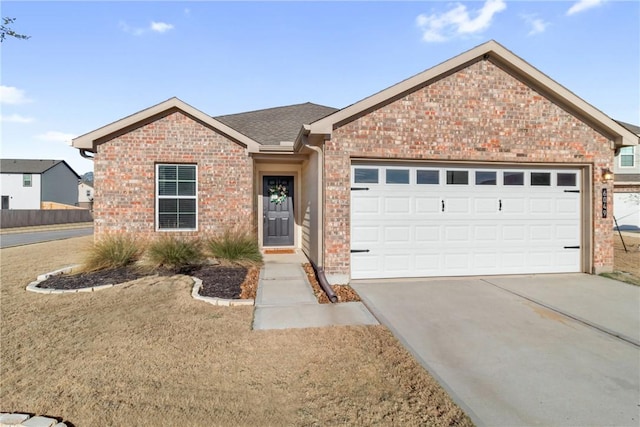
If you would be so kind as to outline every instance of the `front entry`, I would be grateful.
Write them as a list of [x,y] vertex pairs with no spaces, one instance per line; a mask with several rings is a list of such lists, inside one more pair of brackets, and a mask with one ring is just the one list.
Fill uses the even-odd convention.
[[294,246],[294,217],[293,196],[294,192],[293,181],[293,176],[265,176],[263,179],[263,246]]

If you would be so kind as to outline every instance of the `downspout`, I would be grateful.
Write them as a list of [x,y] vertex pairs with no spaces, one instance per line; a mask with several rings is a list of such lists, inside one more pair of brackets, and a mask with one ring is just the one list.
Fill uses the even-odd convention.
[[92,160],[94,159],[94,156],[87,154],[87,150],[83,149],[80,149],[79,151],[81,156],[84,158]]
[[[324,262],[324,206],[323,202],[324,196],[324,151],[318,147],[303,143],[304,146],[314,151],[318,154],[318,166],[320,170],[320,181],[318,199],[318,207],[320,211],[321,236],[320,236],[318,248],[322,265]],[[322,266],[318,266],[313,260],[309,259],[310,263],[315,271],[319,284],[331,302],[334,303],[338,302],[338,298],[326,278],[324,270]],[[306,139],[306,135],[302,138]]]

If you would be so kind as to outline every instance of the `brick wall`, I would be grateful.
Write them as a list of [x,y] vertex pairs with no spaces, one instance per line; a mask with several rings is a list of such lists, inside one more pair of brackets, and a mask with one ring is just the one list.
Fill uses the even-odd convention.
[[238,227],[254,228],[253,209],[252,160],[244,148],[180,112],[174,112],[168,115],[100,145],[94,159],[95,188],[94,214],[96,239],[108,234],[126,233],[144,238],[152,237],[158,234],[155,230],[155,164],[160,163],[186,163],[198,165],[198,232],[169,232],[176,235],[192,235],[201,237],[219,232],[228,227]]
[[[601,219],[601,168],[613,169],[613,153],[606,138],[489,61],[480,61],[342,126],[334,130],[332,137],[325,145],[326,189],[325,214],[325,272],[336,276],[349,274],[350,246],[350,176],[350,158],[394,159],[526,163],[593,164],[593,228],[594,232],[593,253],[593,265],[596,272],[610,270],[613,264],[612,230],[612,218]],[[610,207],[612,200],[612,184],[607,184]]]

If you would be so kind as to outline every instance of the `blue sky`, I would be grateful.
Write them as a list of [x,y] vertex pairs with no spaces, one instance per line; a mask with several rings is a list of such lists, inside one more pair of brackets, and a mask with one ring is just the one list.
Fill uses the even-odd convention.
[[485,0],[480,1],[382,2],[123,2],[20,2],[2,1],[1,16],[16,18],[13,29],[32,37],[28,40],[7,39],[1,44],[1,157],[6,158],[49,158],[66,160],[79,174],[94,168],[69,145],[70,139],[175,96],[212,116],[307,102],[342,108],[478,45],[492,38],[612,118],[640,125],[640,2],[593,0],[527,2],[523,1]]

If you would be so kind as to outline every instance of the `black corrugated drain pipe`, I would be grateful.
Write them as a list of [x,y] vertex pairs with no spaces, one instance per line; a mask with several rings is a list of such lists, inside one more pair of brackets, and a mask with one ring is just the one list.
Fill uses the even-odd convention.
[[327,280],[322,267],[318,267],[312,260],[309,260],[316,274],[316,276],[321,287],[331,302],[332,303],[338,303],[338,298],[330,285]]

